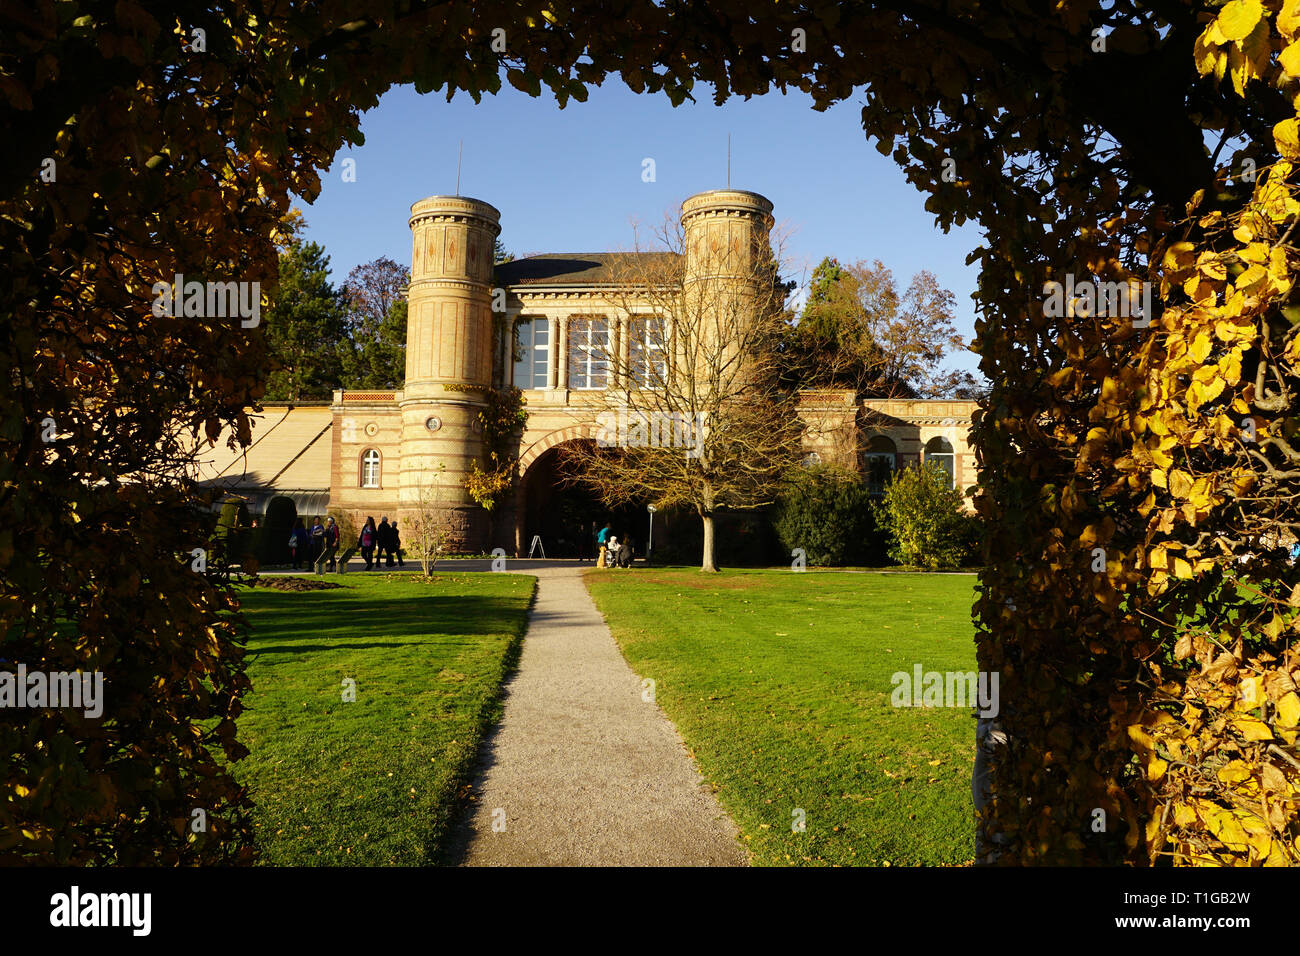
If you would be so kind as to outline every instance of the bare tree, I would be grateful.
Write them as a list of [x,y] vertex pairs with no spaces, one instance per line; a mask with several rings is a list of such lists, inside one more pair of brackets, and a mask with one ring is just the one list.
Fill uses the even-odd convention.
[[[414,506],[406,505],[402,511],[409,541],[413,544],[424,576],[429,577],[438,559],[444,551],[451,536],[450,528],[447,522],[445,509],[441,507],[440,483],[436,481],[426,484],[421,482]],[[446,469],[440,464],[439,473]]]
[[747,249],[724,243],[703,251],[686,249],[681,225],[670,217],[656,234],[659,251],[637,250],[611,258],[607,298],[615,313],[570,322],[568,353],[571,386],[590,388],[598,432],[596,441],[565,446],[566,468],[610,506],[645,500],[662,508],[687,507],[700,516],[703,528],[702,571],[716,571],[714,518],[721,510],[749,510],[773,503],[782,476],[800,460],[802,431],[794,390],[782,385],[779,348],[787,289],[778,276],[779,259],[765,230],[756,232]]

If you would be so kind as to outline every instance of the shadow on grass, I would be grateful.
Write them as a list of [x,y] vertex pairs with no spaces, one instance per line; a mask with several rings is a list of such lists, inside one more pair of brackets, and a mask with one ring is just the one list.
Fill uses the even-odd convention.
[[335,597],[341,592],[314,592],[326,596],[318,607],[304,611],[299,607],[277,609],[273,595],[257,601],[243,600],[254,627],[249,644],[250,650],[271,650],[277,645],[321,637],[322,632],[335,631],[349,623],[355,624],[355,637],[362,640],[367,631],[387,639],[436,635],[466,636],[510,631],[515,625],[514,612],[507,601],[494,597],[468,596],[452,598],[413,590],[410,595],[394,600],[352,594]]

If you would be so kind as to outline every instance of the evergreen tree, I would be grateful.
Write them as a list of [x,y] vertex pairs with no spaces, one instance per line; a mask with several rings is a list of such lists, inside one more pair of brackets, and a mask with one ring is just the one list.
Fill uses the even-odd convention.
[[975,384],[969,373],[939,368],[948,351],[966,348],[952,325],[954,297],[927,271],[918,272],[901,295],[890,271],[879,261],[846,265],[828,256],[812,272],[808,298],[798,321],[788,328],[783,346],[789,380],[800,387],[850,388],[867,397],[949,397],[960,387],[972,388]]
[[318,243],[306,242],[295,236],[288,240],[279,257],[280,283],[265,313],[266,338],[272,364],[265,399],[271,401],[296,401],[304,399],[328,399],[340,381],[342,369],[340,344],[344,336],[345,309],[341,295],[329,282],[329,258]]

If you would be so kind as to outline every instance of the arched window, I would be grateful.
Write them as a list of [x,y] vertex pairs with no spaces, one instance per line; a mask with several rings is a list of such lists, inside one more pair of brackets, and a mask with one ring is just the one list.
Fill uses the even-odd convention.
[[363,453],[361,460],[361,488],[380,488],[380,473],[381,457],[378,449],[370,448]]
[[878,435],[872,438],[863,456],[863,468],[867,478],[868,492],[873,495],[883,495],[885,488],[891,480],[897,467],[897,451],[895,443],[888,437]]
[[952,445],[942,437],[934,437],[926,444],[924,459],[927,464],[932,463],[944,470],[948,477],[949,488],[955,487],[955,458]]

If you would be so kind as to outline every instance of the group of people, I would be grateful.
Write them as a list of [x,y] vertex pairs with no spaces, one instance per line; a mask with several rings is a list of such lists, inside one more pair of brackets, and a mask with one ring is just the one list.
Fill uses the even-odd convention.
[[[318,516],[310,530],[305,527],[303,519],[297,519],[290,535],[288,544],[293,568],[298,569],[305,564],[306,568],[315,568],[319,574],[326,568],[332,573],[336,570],[338,549],[340,542],[340,530],[333,517],[328,517],[324,525]],[[396,520],[390,522],[384,515],[377,527],[373,517],[368,517],[358,537],[355,548],[361,553],[368,571],[383,564],[386,556],[386,567],[405,567],[404,556]]]
[[404,567],[404,558],[396,519],[390,523],[387,516],[383,516],[380,523],[376,527],[373,517],[368,517],[359,535],[357,545],[365,561],[367,571],[380,565],[386,556],[386,567],[393,567],[395,557],[398,567]]
[[329,568],[333,572],[335,565],[335,559],[340,537],[340,531],[333,517],[327,518],[328,524],[323,525],[319,516],[309,531],[305,526],[302,518],[297,519],[290,535],[288,544],[293,568],[298,570],[304,562],[308,568],[314,567],[324,560],[328,560]]
[[610,525],[606,523],[596,535],[597,553],[597,568],[608,567],[630,568],[633,560],[634,544],[632,537],[626,533],[621,537],[614,533]]

